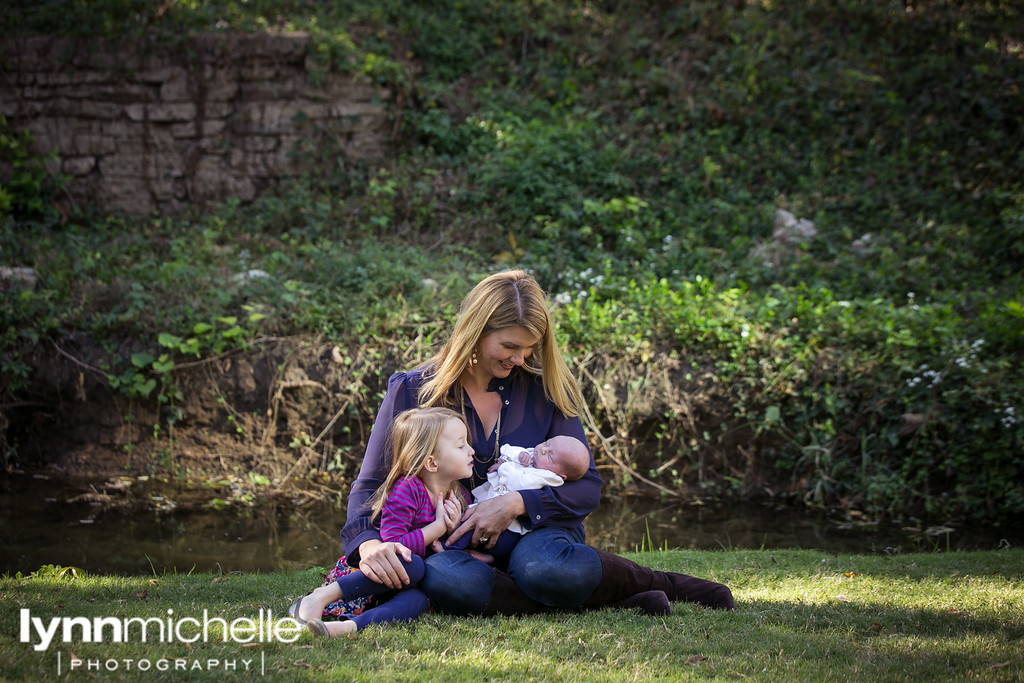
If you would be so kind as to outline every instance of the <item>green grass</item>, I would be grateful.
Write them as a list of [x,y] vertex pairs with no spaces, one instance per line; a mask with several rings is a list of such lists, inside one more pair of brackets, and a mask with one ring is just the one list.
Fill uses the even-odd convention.
[[428,615],[411,624],[366,629],[355,638],[322,642],[303,634],[295,643],[274,642],[248,648],[236,642],[88,644],[79,639],[38,652],[19,640],[19,610],[25,608],[46,623],[53,617],[162,617],[172,608],[177,618],[200,617],[203,610],[222,619],[256,618],[261,608],[282,615],[289,602],[320,582],[320,571],[226,576],[172,574],[152,577],[71,576],[48,569],[32,577],[0,577],[4,608],[0,630],[0,678],[36,680],[55,678],[58,650],[66,670],[71,651],[84,662],[118,660],[119,671],[71,674],[106,680],[175,680],[252,679],[252,672],[210,671],[125,673],[123,660],[185,659],[190,667],[215,659],[242,667],[242,660],[276,680],[687,680],[706,679],[807,680],[1020,680],[1024,674],[1024,551],[1015,550],[882,556],[836,555],[806,550],[696,552],[670,551],[629,555],[648,565],[711,578],[732,585],[739,608],[728,614],[676,603],[673,616],[660,619],[611,610],[514,618],[456,618]]

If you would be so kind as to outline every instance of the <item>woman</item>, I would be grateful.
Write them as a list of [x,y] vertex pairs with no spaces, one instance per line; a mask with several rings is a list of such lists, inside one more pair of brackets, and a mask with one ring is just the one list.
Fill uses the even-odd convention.
[[[368,577],[393,589],[408,584],[401,557],[408,561],[409,550],[400,544],[382,542],[365,503],[386,477],[391,457],[389,445],[390,426],[396,414],[418,406],[445,406],[466,416],[475,457],[470,488],[482,484],[503,443],[538,443],[562,434],[587,442],[579,415],[584,398],[560,353],[544,294],[534,279],[523,271],[507,271],[488,276],[466,296],[449,339],[435,356],[413,371],[396,373],[390,379],[359,474],[349,493],[347,522],[341,533],[346,559]],[[507,567],[492,567],[459,550],[434,554],[426,560],[426,574],[420,585],[435,609],[452,614],[472,615],[515,614],[598,605],[634,606],[652,614],[669,613],[668,600],[694,601],[715,608],[732,609],[734,600],[727,586],[680,574],[650,570],[618,556],[586,546],[583,520],[599,503],[602,482],[591,455],[589,470],[582,478],[559,486],[516,492],[479,503],[468,512],[448,543],[470,533],[473,545],[485,552],[514,518],[528,530],[509,556]]]

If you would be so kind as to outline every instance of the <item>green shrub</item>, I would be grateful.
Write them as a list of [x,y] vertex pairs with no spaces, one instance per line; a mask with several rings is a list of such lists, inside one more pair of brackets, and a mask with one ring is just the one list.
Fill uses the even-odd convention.
[[[335,2],[319,6],[284,0],[143,5],[132,0],[66,1],[0,19],[5,35],[50,31],[69,36],[158,34],[170,40],[199,28],[307,30],[313,37],[312,80],[335,68],[386,84],[396,95],[394,154],[380,162],[343,165],[312,137],[295,151],[310,168],[302,178],[246,206],[230,201],[202,216],[138,219],[72,217],[61,227],[50,200],[61,181],[45,172],[52,157],[33,157],[24,138],[6,133],[8,157],[20,159],[20,180],[0,191],[5,259],[37,269],[37,289],[4,299],[2,349],[8,399],[26,386],[28,346],[64,331],[91,334],[105,349],[132,348],[109,362],[113,377],[139,396],[169,362],[239,347],[258,335],[322,335],[340,344],[403,344],[402,358],[423,358],[443,336],[460,296],[484,273],[516,264],[530,269],[552,295],[563,339],[588,392],[598,452],[622,460],[612,485],[625,487],[642,479],[696,496],[776,494],[817,506],[881,514],[1011,518],[1022,511],[1022,446],[1016,425],[1024,391],[1020,342],[1024,329],[1024,235],[1019,88],[1024,72],[1017,45],[1024,18],[1010,3],[733,3]],[[814,222],[818,235],[799,245],[778,245],[771,236],[777,208]]]

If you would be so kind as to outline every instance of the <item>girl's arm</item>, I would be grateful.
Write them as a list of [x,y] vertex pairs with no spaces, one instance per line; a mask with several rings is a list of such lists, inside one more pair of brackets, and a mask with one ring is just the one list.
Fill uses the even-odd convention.
[[[424,557],[430,544],[444,536],[447,532],[444,503],[443,499],[435,503],[421,481],[412,477],[400,479],[389,493],[381,514],[381,523],[380,536],[383,541],[399,543],[407,547],[419,556]],[[434,519],[423,525],[424,511],[428,509],[434,509]]]

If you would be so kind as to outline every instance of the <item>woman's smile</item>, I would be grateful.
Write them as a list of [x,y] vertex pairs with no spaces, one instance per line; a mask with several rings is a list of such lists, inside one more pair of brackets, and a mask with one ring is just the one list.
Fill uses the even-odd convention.
[[534,352],[539,340],[524,328],[520,327],[503,328],[488,334],[481,338],[478,344],[482,363],[491,369],[491,374],[497,377],[506,377],[517,366],[523,365]]

